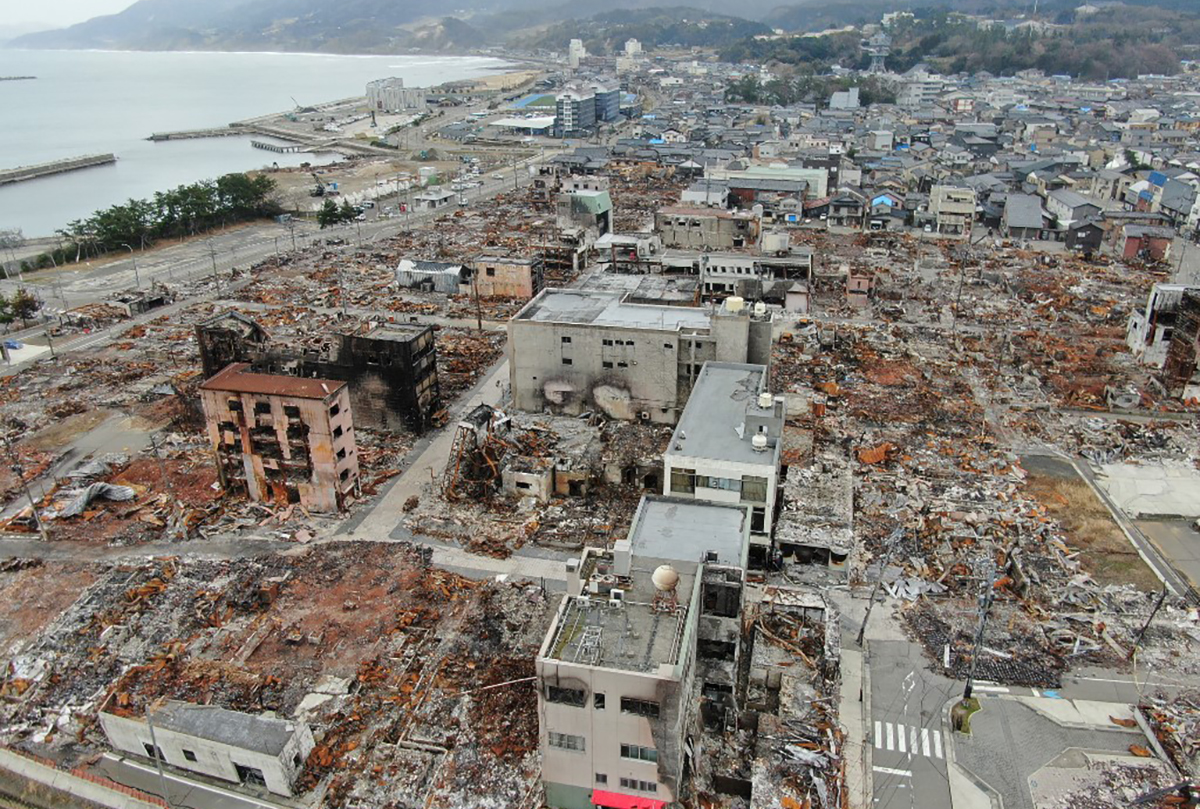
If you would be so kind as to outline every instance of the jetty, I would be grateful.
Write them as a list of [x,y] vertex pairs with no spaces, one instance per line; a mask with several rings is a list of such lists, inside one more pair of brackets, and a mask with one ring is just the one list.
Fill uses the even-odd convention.
[[79,157],[58,160],[45,163],[4,170],[0,170],[0,186],[103,165],[114,164],[117,160],[116,155],[110,154],[87,155]]
[[0,81],[29,81],[36,80],[37,76],[0,76]]
[[297,153],[305,151],[309,148],[302,144],[287,144],[287,145],[265,142],[252,139],[251,144],[254,148],[270,151],[277,153]]
[[152,134],[147,140],[158,142],[163,141],[196,139],[221,137],[240,136],[251,134],[252,130],[236,125],[232,125],[225,127],[179,131]]

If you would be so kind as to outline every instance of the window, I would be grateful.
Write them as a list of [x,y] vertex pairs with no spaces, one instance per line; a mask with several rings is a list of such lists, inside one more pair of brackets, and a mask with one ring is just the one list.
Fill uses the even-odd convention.
[[735,492],[739,492],[742,487],[741,481],[734,479],[711,476],[697,476],[696,481],[696,486],[702,488],[707,488]]
[[595,710],[605,710],[605,693],[595,693],[594,695],[593,704]]
[[243,410],[240,400],[236,399],[229,399],[228,402],[228,409],[232,412],[242,412]]
[[344,430],[340,425],[334,428],[332,435],[335,439],[340,438],[343,434]]
[[564,688],[556,686],[548,685],[546,689],[546,700],[549,702],[570,705],[577,707],[584,707],[586,694],[583,689]]
[[559,339],[561,339],[561,343],[565,344],[569,344],[572,342],[572,338],[569,336],[563,336]]
[[679,493],[694,493],[695,489],[695,469],[672,468],[671,473],[671,491]]
[[626,368],[628,367],[628,363],[626,362],[617,362],[617,367],[620,368]]
[[607,774],[601,773],[595,773],[595,782],[598,784],[606,785],[608,781],[607,780]]
[[561,362],[563,363],[561,364],[568,366],[573,365],[573,361],[571,358],[567,358],[563,357]]
[[622,743],[620,747],[622,758],[643,761],[653,763],[657,763],[657,751],[652,748],[644,747],[637,745]]
[[336,456],[338,460],[345,460],[347,454],[345,448],[342,448],[337,451]]
[[182,749],[182,753],[185,759],[190,762],[196,762],[197,758],[196,754],[192,751],[187,749]]
[[638,791],[654,793],[657,792],[657,783],[638,780],[639,779],[620,778],[620,787]]
[[528,490],[532,488],[532,484],[526,481],[516,481],[516,488],[523,490]]
[[293,757],[292,762],[294,767],[300,767],[302,762],[302,758],[300,754],[296,753]]
[[341,471],[339,477],[342,482],[347,482],[350,478],[350,469],[346,469]]
[[329,414],[331,418],[337,416],[340,412],[340,403],[335,403],[329,407]]
[[752,502],[766,502],[767,498],[767,478],[755,476],[743,476],[741,483],[742,500]]
[[269,415],[271,412],[271,406],[270,402],[264,402],[260,401],[255,403],[254,408],[254,413],[257,415]]
[[[496,273],[496,269],[493,267],[487,267],[486,270],[486,275],[489,277],[495,277]],[[569,341],[569,337],[568,339],[567,341]]]
[[148,743],[142,743],[148,757],[152,759],[164,759],[161,749]]
[[607,369],[613,369],[613,362],[609,361],[602,361],[602,368]]
[[758,534],[765,533],[766,515],[765,507],[759,506],[752,507],[751,522],[751,532]]
[[298,406],[290,405],[285,405],[283,409],[285,417],[292,419],[300,419],[300,409]]
[[675,347],[670,343],[664,343],[664,349],[671,350]]
[[602,342],[602,346],[612,346],[613,344],[613,340],[609,339],[603,339]]
[[658,718],[660,714],[660,708],[659,703],[642,699],[627,697],[621,697],[620,702],[620,708],[622,712],[652,718]]
[[585,751],[585,737],[568,734],[559,733],[554,731],[548,731],[548,742],[551,747],[565,750],[581,752]]

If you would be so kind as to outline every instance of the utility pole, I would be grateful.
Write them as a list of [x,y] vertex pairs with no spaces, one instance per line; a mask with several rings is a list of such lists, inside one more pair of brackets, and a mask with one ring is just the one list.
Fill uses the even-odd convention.
[[216,262],[216,251],[212,244],[210,239],[208,242],[208,247],[212,264],[214,281],[216,286],[216,292],[219,298],[221,293],[220,290],[220,280]]
[[1168,589],[1164,583],[1164,587],[1154,608],[1139,632],[1127,657],[1128,660],[1133,658],[1143,638],[1151,623],[1163,605],[1168,594]]
[[339,297],[341,305],[342,315],[347,317],[347,307],[345,289],[343,281],[343,272],[340,260],[337,264],[337,274]]
[[56,359],[56,354],[53,345],[52,338],[50,332],[49,327],[44,329],[44,334],[46,338],[49,350],[51,354],[52,359]]
[[169,806],[173,806],[167,787],[161,759],[162,757],[161,750],[157,744],[152,717],[152,712],[157,708],[159,703],[157,703],[147,707],[145,715],[146,722],[149,730],[154,753],[153,758],[155,762],[160,782],[160,787],[162,791],[162,798]]
[[48,533],[37,511],[37,504],[25,479],[23,467],[11,443],[7,433],[3,433],[3,441],[9,456],[12,470],[20,482],[29,501],[34,523],[42,541],[49,541]]
[[862,646],[868,621],[882,583],[884,572],[895,550],[898,546],[904,531],[903,526],[898,526],[889,537],[887,553],[881,563],[879,576],[873,589],[856,641],[857,645]]
[[134,250],[129,244],[123,244],[122,246],[129,250],[135,276],[135,289],[140,289],[140,278],[135,255]]
[[481,306],[478,288],[478,268],[473,268],[472,278],[473,284],[472,284],[476,309],[477,323],[477,330],[482,333],[481,310]]
[[996,575],[994,566],[989,559],[988,566],[988,580],[985,592],[979,596],[980,612],[979,625],[977,631],[969,670],[962,700],[964,705],[971,699],[977,663],[981,652],[986,625],[994,599],[995,591],[994,587]]

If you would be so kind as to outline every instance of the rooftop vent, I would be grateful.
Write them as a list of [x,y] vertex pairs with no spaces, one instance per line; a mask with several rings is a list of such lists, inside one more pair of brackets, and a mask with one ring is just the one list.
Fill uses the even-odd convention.
[[766,435],[762,433],[756,433],[752,438],[752,449],[756,452],[766,452],[768,444],[768,439]]

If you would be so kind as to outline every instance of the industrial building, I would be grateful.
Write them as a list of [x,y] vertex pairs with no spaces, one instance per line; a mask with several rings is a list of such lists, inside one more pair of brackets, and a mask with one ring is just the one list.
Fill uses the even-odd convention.
[[367,104],[373,111],[386,112],[419,111],[427,108],[426,92],[425,88],[406,88],[402,78],[390,77],[369,82],[366,87]]
[[748,308],[741,299],[730,298],[718,309],[629,303],[622,292],[546,289],[510,320],[508,349],[510,381],[514,404],[519,411],[545,411],[573,415],[596,409],[612,418],[674,424],[705,362],[717,361],[768,363],[771,344],[771,321],[764,307]]
[[285,506],[296,503],[313,512],[335,512],[344,508],[346,499],[359,489],[359,470],[348,384],[326,379],[299,378],[250,372],[248,364],[236,362],[201,385],[200,395],[221,486],[227,492],[242,492],[251,500]]

